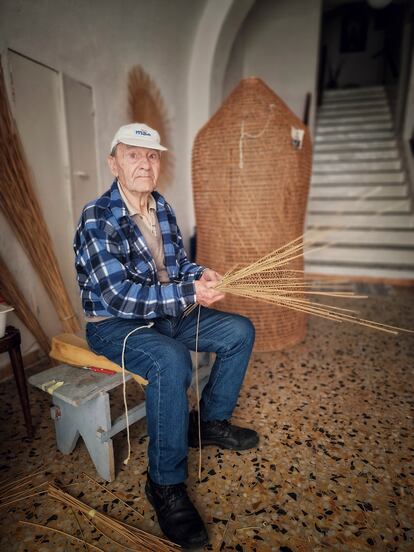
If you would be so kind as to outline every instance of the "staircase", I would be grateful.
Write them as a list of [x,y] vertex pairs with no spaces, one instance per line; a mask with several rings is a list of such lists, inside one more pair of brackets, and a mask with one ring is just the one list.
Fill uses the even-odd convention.
[[409,179],[404,167],[398,141],[393,130],[393,123],[384,87],[376,87],[326,91],[323,104],[318,114],[314,147],[313,170],[307,218],[307,230],[318,228],[318,243],[332,242],[329,246],[307,254],[305,265],[307,273],[389,279],[414,280],[414,218],[412,196]]

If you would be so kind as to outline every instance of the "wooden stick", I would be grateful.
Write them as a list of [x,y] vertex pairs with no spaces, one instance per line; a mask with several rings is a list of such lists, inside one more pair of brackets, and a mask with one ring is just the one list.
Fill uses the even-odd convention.
[[[21,478],[18,474],[19,479],[15,480],[14,478],[9,478],[0,484],[0,494],[2,494],[6,488],[11,487],[16,488],[22,485],[25,480],[36,477],[37,476],[46,471],[46,469],[42,468],[28,474],[22,477]],[[6,481],[10,481],[7,484]]]
[[134,544],[143,547],[150,552],[154,550],[161,552],[170,552],[179,548],[177,545],[166,541],[137,528],[130,526],[92,508],[78,499],[67,493],[55,485],[49,485],[48,490],[48,495],[67,506],[72,507],[95,520],[97,524],[101,524],[105,528],[107,528]]
[[42,495],[47,493],[47,491],[46,490],[37,493],[25,495],[21,497],[5,503],[0,504],[0,508],[6,507],[11,505],[22,500],[26,500],[29,498]]
[[38,489],[43,486],[52,482],[52,480],[49,480],[33,487],[30,487],[21,491],[19,491],[10,495],[6,495],[1,497],[0,500],[8,499],[16,497],[19,495]]
[[95,479],[84,472],[83,471],[81,475],[82,475],[86,477],[90,480],[95,484],[104,490],[109,494],[113,496],[131,510],[142,518],[145,517],[141,513],[132,507],[128,504],[115,493],[111,491],[97,481]]
[[[81,535],[83,540],[85,540],[85,538],[80,522],[74,509],[72,507],[71,509],[72,513],[75,518],[76,521]],[[86,542],[85,541],[84,548],[87,550]]]
[[47,530],[50,531],[63,535],[70,539],[75,541],[86,545],[100,552],[105,552],[104,550],[98,547],[70,534],[54,528],[48,526],[30,522],[20,520],[19,523],[23,525],[33,526],[34,527]]
[[84,513],[81,512],[81,515],[87,522],[89,524],[98,532],[106,538],[114,543],[118,546],[122,548],[128,550],[133,551],[137,550],[135,548],[131,548],[127,546],[120,543],[108,535],[103,531],[95,524],[91,521],[91,519],[87,517]]

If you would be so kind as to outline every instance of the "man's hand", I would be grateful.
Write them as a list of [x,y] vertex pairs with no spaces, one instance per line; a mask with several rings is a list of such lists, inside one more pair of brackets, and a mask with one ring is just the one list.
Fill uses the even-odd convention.
[[202,275],[199,280],[200,281],[219,282],[222,278],[222,276],[213,270],[209,268],[207,268],[203,271]]
[[217,282],[207,281],[203,281],[201,280],[195,281],[196,298],[196,302],[201,305],[207,307],[218,301],[223,299],[225,295],[222,293],[213,289]]
[[224,298],[225,294],[215,290],[214,288],[217,284],[222,278],[218,273],[211,269],[206,268],[203,273],[199,280],[195,282],[196,295],[196,299],[197,303],[203,306],[208,307],[214,303]]

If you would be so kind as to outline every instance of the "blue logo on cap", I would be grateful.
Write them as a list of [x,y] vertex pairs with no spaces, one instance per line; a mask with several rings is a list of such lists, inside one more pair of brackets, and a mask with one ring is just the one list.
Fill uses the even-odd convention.
[[152,135],[148,132],[144,130],[137,130],[136,129],[135,134],[143,136],[150,136]]

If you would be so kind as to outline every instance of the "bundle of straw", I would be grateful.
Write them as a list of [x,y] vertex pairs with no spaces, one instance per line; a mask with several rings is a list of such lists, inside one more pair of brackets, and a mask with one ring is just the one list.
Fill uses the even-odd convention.
[[39,477],[44,478],[46,472],[45,468],[39,468],[30,473],[18,475],[16,476],[0,482],[0,508],[14,505],[18,502],[23,501],[26,503],[28,499],[42,495],[46,493],[45,486],[52,482],[49,480],[44,480],[39,484]]
[[14,308],[17,315],[31,332],[46,355],[48,355],[50,350],[50,343],[38,320],[30,308],[10,271],[8,269],[3,259],[0,254],[0,293]]
[[282,307],[339,322],[349,322],[374,329],[393,334],[397,334],[401,331],[413,333],[413,331],[399,327],[368,320],[358,317],[357,311],[315,301],[313,297],[326,298],[347,298],[358,299],[367,298],[346,289],[347,283],[340,284],[336,281],[325,280],[319,283],[305,277],[303,270],[291,270],[289,266],[298,258],[303,257],[304,248],[307,248],[306,253],[331,245],[330,243],[320,246],[314,246],[320,242],[324,232],[317,231],[304,234],[296,239],[264,256],[247,266],[241,268],[228,271],[215,289],[227,293],[276,305]]
[[[95,529],[114,544],[125,549],[153,552],[173,552],[180,549],[180,547],[163,538],[157,537],[130,525],[110,517],[92,508],[76,498],[62,490],[55,485],[49,485],[48,490],[48,495],[65,505],[70,507],[74,510],[80,512],[83,518]],[[127,547],[116,539],[128,542]],[[114,535],[118,538],[115,539],[110,535]]]
[[17,128],[13,119],[8,101],[3,74],[0,64],[0,207],[24,249],[41,280],[57,312],[64,329],[69,332],[75,332],[80,328],[63,282],[53,250],[53,245],[36,196],[31,181],[21,142],[18,135]]
[[[26,504],[29,499],[45,495],[58,501],[65,506],[69,506],[74,513],[82,534],[83,532],[80,526],[75,512],[80,513],[82,517],[92,529],[102,535],[118,547],[127,550],[135,550],[143,552],[173,552],[181,548],[179,546],[165,539],[150,534],[137,528],[99,512],[61,489],[49,479],[45,481],[44,477],[48,473],[43,466],[29,473],[0,481],[0,508],[12,506],[22,501]],[[69,533],[64,532],[60,529],[24,521],[19,523],[60,534],[73,541],[96,550],[102,550],[96,546]],[[130,510],[142,517],[142,514],[127,503],[118,495],[99,483],[92,477],[82,472],[82,476],[89,480],[101,490],[108,493],[120,502]],[[129,544],[125,545],[116,539],[120,539]],[[44,480],[39,483],[39,476]],[[81,480],[73,484],[78,485]]]

